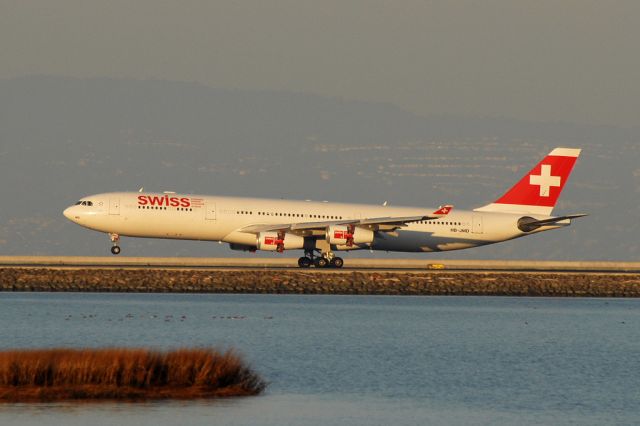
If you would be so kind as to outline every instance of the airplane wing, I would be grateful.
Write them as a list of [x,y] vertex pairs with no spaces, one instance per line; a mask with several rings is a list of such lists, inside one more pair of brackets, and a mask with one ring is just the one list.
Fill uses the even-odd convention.
[[390,232],[414,222],[433,220],[446,216],[452,210],[453,206],[448,205],[441,208],[432,214],[419,216],[393,217],[384,217],[360,219],[305,222],[282,224],[260,224],[250,225],[239,229],[240,232],[255,233],[274,231],[279,231],[299,233],[303,233],[306,231],[324,231],[328,226],[345,225],[352,225],[364,227],[377,231],[383,231]]
[[311,222],[292,223],[274,224],[258,224],[246,226],[240,229],[241,232],[256,233],[274,231],[286,231],[295,230],[302,231],[304,230],[323,229],[329,226],[336,225],[344,225],[358,222],[354,220],[333,220],[335,221]]

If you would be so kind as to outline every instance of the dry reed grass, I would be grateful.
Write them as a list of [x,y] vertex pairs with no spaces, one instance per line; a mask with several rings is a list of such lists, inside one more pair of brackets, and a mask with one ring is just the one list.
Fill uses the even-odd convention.
[[46,401],[70,399],[98,399],[121,400],[158,399],[186,399],[256,395],[263,391],[266,385],[259,375],[249,368],[240,356],[233,351],[221,353],[212,349],[181,349],[165,352],[143,349],[110,348],[104,349],[60,349],[0,351],[0,402],[37,401]]

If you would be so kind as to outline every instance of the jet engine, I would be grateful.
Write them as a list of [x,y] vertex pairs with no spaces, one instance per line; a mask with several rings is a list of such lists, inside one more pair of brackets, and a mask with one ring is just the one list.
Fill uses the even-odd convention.
[[281,252],[285,250],[298,249],[304,249],[304,237],[289,233],[281,232],[271,232],[262,232],[258,234],[256,245],[257,249],[261,250]]
[[360,228],[353,225],[335,225],[327,227],[326,233],[326,239],[329,244],[334,245],[351,247],[358,244],[367,244],[373,242],[374,237],[374,233],[372,230]]

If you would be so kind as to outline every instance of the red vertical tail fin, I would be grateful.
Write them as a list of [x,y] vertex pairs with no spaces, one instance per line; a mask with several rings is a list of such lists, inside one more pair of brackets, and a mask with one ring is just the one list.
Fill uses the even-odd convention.
[[580,154],[581,149],[563,148],[556,148],[537,165],[514,186],[496,201],[483,207],[474,210],[476,211],[505,212],[547,215],[551,214]]

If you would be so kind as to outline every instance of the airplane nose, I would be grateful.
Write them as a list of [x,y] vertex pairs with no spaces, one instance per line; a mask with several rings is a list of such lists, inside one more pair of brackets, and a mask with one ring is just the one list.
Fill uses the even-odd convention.
[[74,221],[73,217],[73,213],[74,207],[72,206],[67,208],[63,211],[63,215],[68,219],[72,221]]

